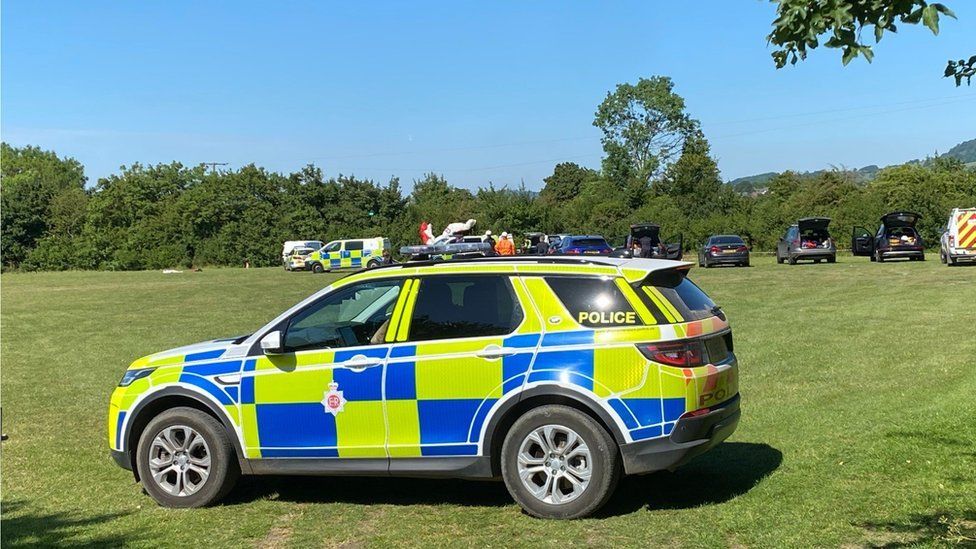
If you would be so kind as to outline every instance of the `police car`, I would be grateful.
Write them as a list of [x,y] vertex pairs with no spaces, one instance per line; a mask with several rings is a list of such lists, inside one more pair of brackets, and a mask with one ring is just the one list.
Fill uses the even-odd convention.
[[687,276],[690,263],[652,259],[511,257],[461,261],[395,264],[352,274],[307,298],[249,335],[200,343],[151,355],[134,361],[111,396],[107,432],[113,459],[141,480],[147,493],[165,507],[197,507],[216,502],[230,490],[240,475],[393,475],[503,480],[514,499],[532,516],[571,519],[591,514],[607,501],[621,476],[675,468],[726,439],[739,422],[738,374],[729,325],[722,311]]
[[377,238],[338,240],[330,242],[311,254],[305,261],[305,268],[316,273],[328,272],[332,270],[347,269],[373,268],[384,263],[383,254],[384,250],[391,250],[389,238],[375,237]]

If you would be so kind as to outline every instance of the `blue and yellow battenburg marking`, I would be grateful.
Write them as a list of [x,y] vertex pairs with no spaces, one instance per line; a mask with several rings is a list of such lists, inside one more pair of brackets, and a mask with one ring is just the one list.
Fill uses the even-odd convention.
[[[136,403],[154,390],[172,384],[187,385],[220,405],[236,430],[247,458],[334,458],[464,456],[481,454],[485,427],[501,403],[529,387],[554,384],[584,393],[605,408],[629,441],[669,436],[681,414],[723,402],[738,393],[736,368],[730,365],[677,369],[646,360],[635,344],[722,332],[729,326],[718,317],[688,322],[664,294],[652,287],[636,285],[648,274],[644,271],[589,265],[510,265],[446,264],[423,268],[411,267],[357,273],[335,283],[334,288],[364,280],[395,277],[404,279],[383,343],[366,347],[223,359],[223,350],[176,356],[151,356],[135,361],[131,368],[156,367],[151,374],[115,391],[111,400],[108,431],[111,447],[123,450],[126,418]],[[418,293],[420,275],[483,273],[508,274],[524,317],[520,326],[508,336],[409,343],[409,321]],[[607,320],[624,326],[588,328],[564,307],[544,278],[558,267],[561,273],[612,277],[632,308],[632,318]],[[342,366],[347,360],[375,359],[377,366],[358,369]],[[485,357],[483,350],[497,347],[499,354]],[[329,409],[338,401],[342,410]]]

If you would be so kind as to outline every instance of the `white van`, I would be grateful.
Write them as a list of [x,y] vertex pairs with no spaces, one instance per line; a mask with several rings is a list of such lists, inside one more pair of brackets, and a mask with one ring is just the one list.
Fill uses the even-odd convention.
[[314,251],[319,250],[323,245],[323,241],[311,240],[306,241],[285,241],[283,245],[282,256],[282,263],[287,269],[289,258],[295,248],[310,248]]
[[957,208],[952,210],[946,229],[941,238],[940,258],[943,263],[951,266],[963,261],[976,262],[976,208]]

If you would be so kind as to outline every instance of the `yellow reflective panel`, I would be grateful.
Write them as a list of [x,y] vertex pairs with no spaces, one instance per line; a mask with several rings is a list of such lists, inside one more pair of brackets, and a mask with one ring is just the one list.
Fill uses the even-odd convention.
[[510,278],[511,282],[524,314],[524,319],[521,325],[517,328],[517,333],[524,334],[540,333],[542,330],[541,320],[523,283],[520,278]]
[[630,305],[637,313],[643,323],[647,325],[656,324],[656,321],[651,312],[650,312],[631,286],[623,278],[617,278],[615,282],[618,288],[625,297]]
[[522,279],[532,298],[542,315],[547,332],[554,332],[576,330],[583,329],[573,317],[542,278],[538,277],[523,277]]
[[386,409],[388,424],[388,437],[389,453],[391,457],[415,457],[421,455],[420,444],[420,427],[417,400],[386,400]]
[[382,401],[347,401],[343,407],[343,411],[335,416],[339,453],[339,457],[385,457],[385,419]]
[[402,313],[411,292],[412,286],[416,281],[413,279],[406,280],[395,305],[385,337],[386,342],[393,342],[396,338],[399,325],[403,321],[402,317]]
[[329,389],[329,383],[333,380],[332,370],[325,368],[310,368],[276,373],[254,375],[255,402],[259,404],[276,403],[320,402],[325,394]]

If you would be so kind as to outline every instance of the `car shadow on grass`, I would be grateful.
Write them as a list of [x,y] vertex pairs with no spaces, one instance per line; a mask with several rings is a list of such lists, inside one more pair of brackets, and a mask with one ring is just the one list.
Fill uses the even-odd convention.
[[[778,467],[782,461],[782,453],[767,444],[732,442],[720,445],[674,472],[664,472],[643,476],[624,477],[610,501],[596,516],[604,517],[626,514],[639,510],[681,509],[725,502],[748,491]],[[272,499],[298,503],[325,503],[413,505],[438,505],[442,504],[478,507],[500,507],[514,504],[503,483],[446,479],[422,479],[379,477],[308,477],[258,476],[244,479],[225,501],[225,505],[245,504],[260,499]]]
[[71,513],[60,511],[51,513],[34,511],[24,500],[3,501],[2,533],[0,531],[0,543],[4,548],[25,547],[86,547],[93,546],[116,547],[127,545],[135,540],[131,534],[121,535],[114,534],[94,536],[86,535],[85,531],[94,526],[112,521],[124,515],[123,513],[76,516]]
[[725,442],[672,472],[662,471],[647,475],[626,477],[622,479],[616,493],[597,516],[611,516],[631,513],[642,509],[651,510],[676,510],[723,503],[749,491],[779,467],[783,458],[782,453],[768,444],[743,442]]
[[379,504],[404,505],[434,505],[441,504],[494,507],[514,504],[501,482],[468,481],[453,479],[429,479],[386,477],[315,477],[255,476],[241,479],[240,485],[223,501],[225,505],[241,504],[260,499],[273,499],[298,503],[342,503],[368,505]]

